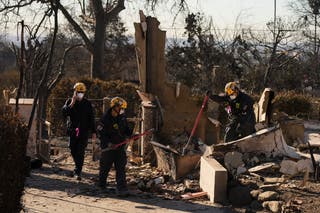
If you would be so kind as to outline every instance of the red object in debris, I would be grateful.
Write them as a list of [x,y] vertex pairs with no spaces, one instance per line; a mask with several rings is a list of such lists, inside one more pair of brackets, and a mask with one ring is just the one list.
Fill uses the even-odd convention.
[[182,155],[184,155],[185,150],[190,142],[192,138],[193,137],[199,122],[201,116],[207,102],[209,98],[209,97],[207,94],[204,99],[200,110],[197,116],[192,130],[190,136],[186,145],[183,149]]
[[207,192],[197,192],[195,193],[186,193],[188,194],[181,195],[182,199],[190,199],[200,197],[207,195]]

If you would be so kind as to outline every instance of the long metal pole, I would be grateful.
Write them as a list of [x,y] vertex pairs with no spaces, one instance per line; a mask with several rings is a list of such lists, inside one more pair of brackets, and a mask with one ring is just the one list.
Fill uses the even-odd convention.
[[314,19],[315,17],[315,21],[314,28],[315,26],[314,32],[315,30],[314,41],[314,49],[315,65],[315,73],[318,77],[319,76],[318,71],[318,55],[317,40],[317,14],[313,14],[315,15]]
[[315,25],[314,23],[315,29],[313,30],[315,30],[314,45],[314,50],[315,52],[314,53],[317,58],[317,14],[315,14]]
[[25,49],[24,42],[24,29],[25,25],[24,24],[24,20],[23,20],[17,24],[21,24],[21,41],[19,65],[19,74],[20,72],[19,84],[17,92],[16,100],[15,113],[18,113],[19,109],[19,99],[21,95],[21,92],[23,87],[23,83],[25,79],[24,78],[24,47]]
[[274,0],[274,26],[273,39],[275,43],[276,35],[276,0]]

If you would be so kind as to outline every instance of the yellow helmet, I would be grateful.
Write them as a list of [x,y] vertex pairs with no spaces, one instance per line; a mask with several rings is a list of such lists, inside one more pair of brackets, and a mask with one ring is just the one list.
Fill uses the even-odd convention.
[[77,92],[81,93],[85,93],[86,92],[86,88],[85,84],[81,82],[77,82],[74,86],[73,89]]
[[111,99],[110,106],[112,108],[115,106],[119,106],[123,109],[126,109],[127,107],[127,103],[123,98],[119,97],[115,97]]
[[229,96],[235,94],[238,90],[238,86],[237,88],[236,82],[230,82],[226,84],[225,89],[225,93]]

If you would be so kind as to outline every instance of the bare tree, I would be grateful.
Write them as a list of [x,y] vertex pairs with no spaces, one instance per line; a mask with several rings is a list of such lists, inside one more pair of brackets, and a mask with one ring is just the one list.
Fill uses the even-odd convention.
[[[65,62],[68,54],[73,48],[83,46],[80,44],[76,44],[65,49],[63,56],[57,57],[54,55],[56,48],[56,41],[58,30],[58,9],[57,5],[53,4],[49,7],[52,9],[47,11],[45,15],[38,24],[32,27],[24,25],[24,28],[27,29],[27,45],[23,42],[25,38],[22,33],[21,45],[19,49],[15,44],[11,44],[16,55],[18,64],[23,70],[20,80],[21,84],[23,81],[25,97],[33,97],[34,100],[30,117],[29,116],[28,126],[29,132],[33,123],[35,113],[37,110],[37,128],[39,131],[40,123],[44,120],[46,120],[46,110],[48,98],[52,90],[61,79],[64,74]],[[45,19],[51,19],[53,15],[54,28],[52,34],[45,38],[40,40],[38,37],[39,28]],[[20,99],[18,95],[16,99]]]
[[320,0],[291,0],[290,6],[293,11],[296,15],[297,19],[298,19],[304,24],[303,35],[307,42],[305,44],[305,51],[309,54],[307,54],[309,66],[312,68],[307,75],[314,79],[319,85],[320,79],[319,64],[318,59],[319,61],[319,51],[320,41],[317,30],[319,26],[320,4]]
[[303,34],[306,38],[310,39],[313,43],[313,53],[315,56],[318,54],[319,48],[319,40],[317,35],[318,19],[320,12],[320,0],[292,0],[289,6],[297,16],[297,19],[301,21],[300,22],[304,24],[304,29]]
[[[263,87],[271,86],[271,78],[277,76],[274,72],[278,70],[287,65],[290,61],[290,59],[299,56],[295,53],[299,48],[298,44],[296,43],[297,39],[296,34],[299,32],[300,26],[298,22],[292,22],[286,21],[281,18],[277,18],[276,23],[272,22],[267,22],[267,31],[264,33],[255,33],[250,29],[244,30],[242,36],[247,41],[247,45],[251,47],[247,50],[249,50],[252,57],[265,67],[263,78]],[[284,55],[288,56],[287,60],[279,63],[282,59]],[[271,34],[275,36],[267,36]]]
[[[0,12],[3,12],[8,19],[8,13],[20,14],[20,9],[27,7],[31,7],[37,4],[46,5],[50,8],[50,4],[56,5],[70,24],[82,39],[86,47],[92,53],[92,64],[91,73],[92,77],[95,77],[108,79],[108,76],[103,76],[102,74],[104,58],[104,46],[106,35],[106,27],[112,20],[116,18],[121,11],[125,9],[125,0],[90,0],[89,2],[85,1],[78,1],[78,4],[71,7],[68,5],[69,1],[51,0],[14,0],[10,1],[4,0],[0,0]],[[173,0],[174,6],[179,7],[182,11],[186,6],[186,0]],[[169,1],[163,0],[145,0],[145,2],[153,8],[160,2]],[[92,36],[87,32],[83,24],[92,24],[94,31]],[[79,16],[82,20],[77,20]],[[80,14],[76,12],[80,10]]]

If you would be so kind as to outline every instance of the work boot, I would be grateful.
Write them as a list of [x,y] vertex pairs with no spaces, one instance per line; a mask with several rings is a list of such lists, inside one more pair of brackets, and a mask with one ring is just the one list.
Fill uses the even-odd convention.
[[73,177],[77,178],[75,179],[79,181],[81,180],[81,173],[76,170],[78,169],[75,169],[73,173]]
[[76,174],[74,175],[76,178],[76,180],[81,181],[81,179],[82,179],[80,174]]
[[95,187],[99,187],[97,188],[104,190],[102,189],[106,189],[107,185],[106,183],[96,182],[95,185]]
[[74,171],[69,171],[65,174],[69,177],[74,177]]
[[117,188],[116,193],[116,195],[120,197],[127,197],[131,194],[130,193],[128,189],[124,189],[118,190]]

